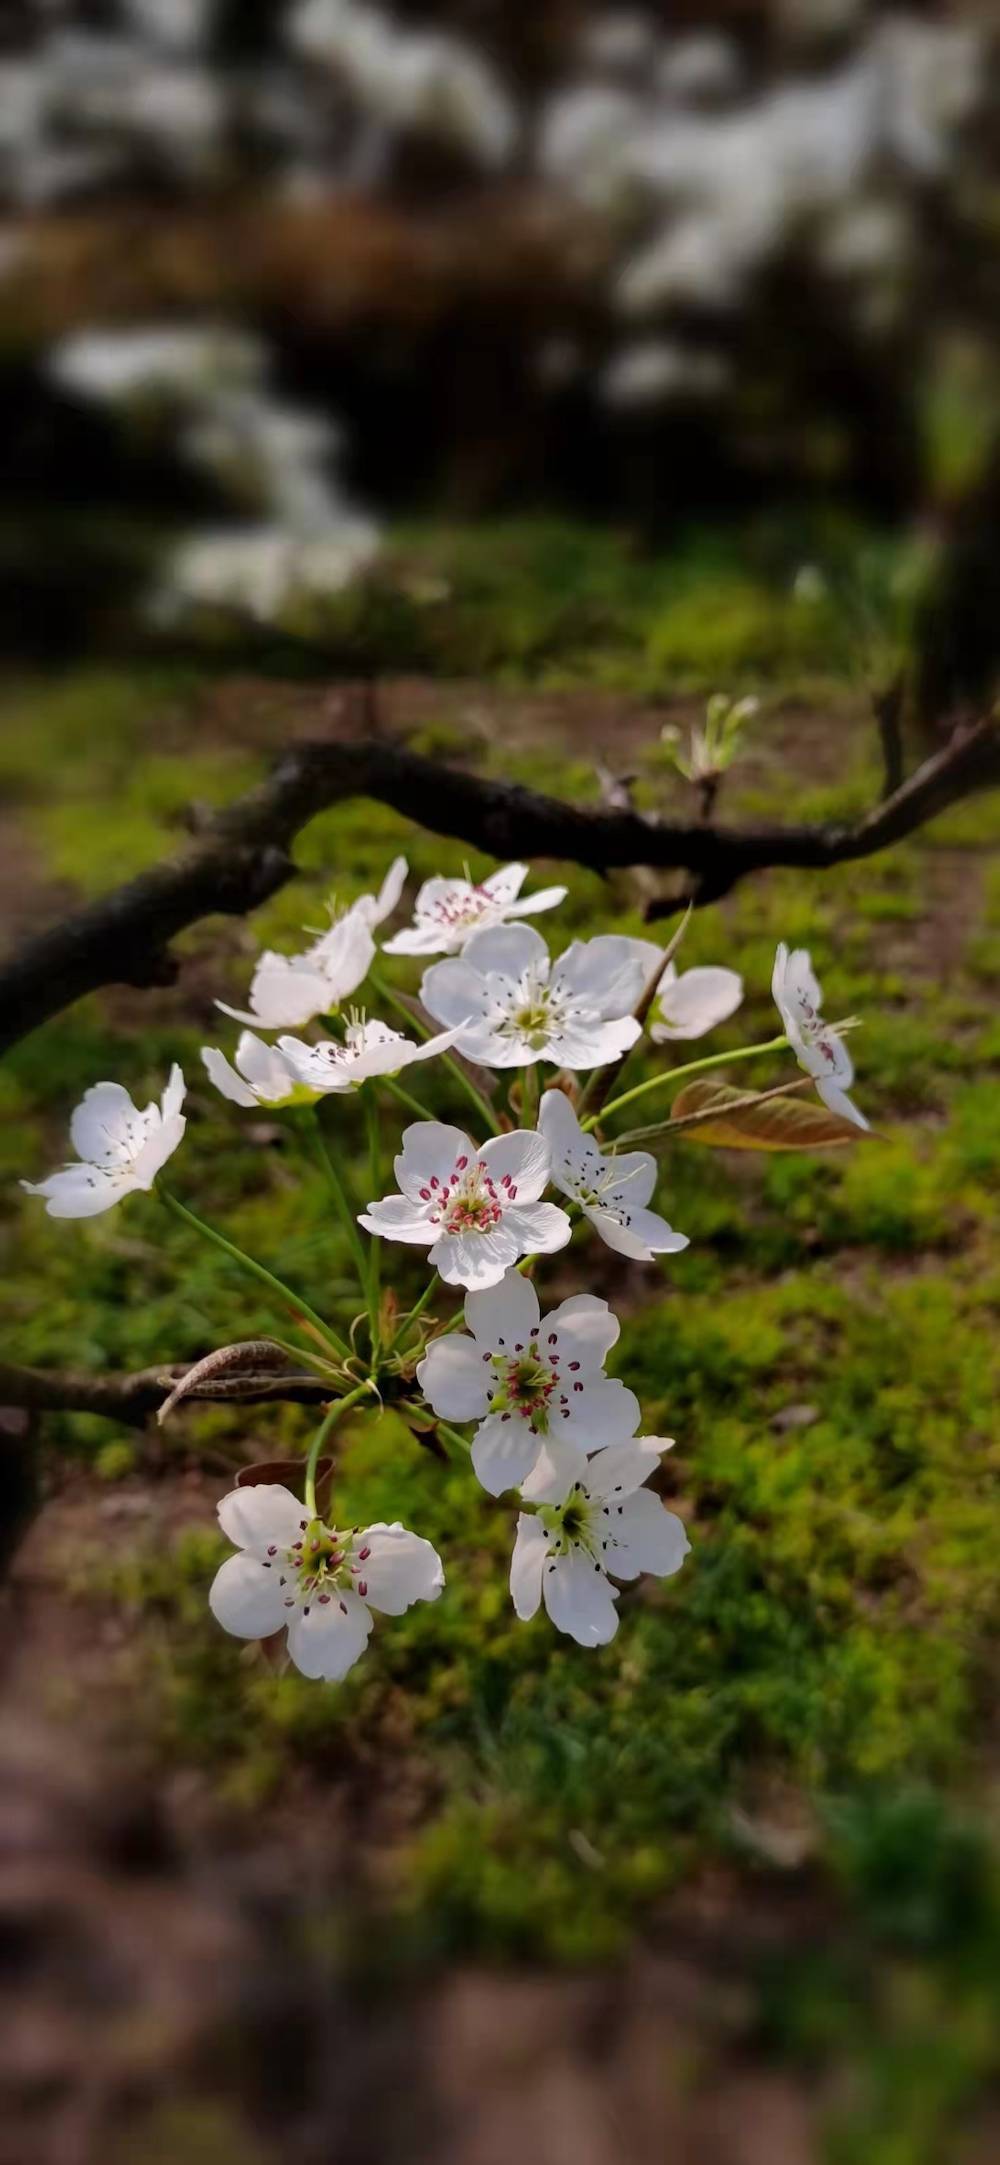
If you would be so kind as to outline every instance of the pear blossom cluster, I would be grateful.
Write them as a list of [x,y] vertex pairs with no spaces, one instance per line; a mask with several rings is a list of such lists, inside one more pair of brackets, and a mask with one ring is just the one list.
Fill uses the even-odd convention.
[[[338,1682],[364,1653],[376,1614],[391,1618],[443,1595],[445,1568],[432,1542],[401,1523],[347,1524],[349,1509],[317,1499],[316,1471],[321,1443],[339,1417],[377,1418],[390,1398],[418,1438],[436,1430],[439,1450],[460,1452],[486,1498],[513,1499],[509,1590],[518,1619],[544,1612],[553,1628],[585,1648],[606,1645],[617,1632],[622,1587],[677,1573],[690,1549],[683,1519],[658,1494],[672,1439],[645,1434],[639,1397],[608,1365],[621,1325],[603,1291],[574,1291],[568,1249],[575,1242],[589,1287],[603,1266],[612,1288],[625,1267],[663,1268],[690,1243],[659,1207],[660,1164],[652,1151],[623,1148],[615,1116],[631,1099],[723,1059],[695,1057],[616,1095],[620,1074],[636,1049],[697,1040],[736,1013],[744,994],[740,976],[721,965],[678,971],[671,951],[620,933],[573,939],[556,954],[526,916],[548,914],[566,898],[562,886],[521,894],[529,868],[510,864],[481,879],[432,877],[416,893],[410,923],[382,942],[384,956],[425,961],[419,989],[384,986],[374,972],[381,928],[400,906],[409,868],[397,857],[378,891],[338,908],[297,954],[265,950],[253,972],[246,1009],[216,1004],[244,1026],[231,1053],[214,1044],[201,1049],[206,1078],[225,1102],[246,1110],[265,1107],[318,1145],[358,1263],[361,1300],[348,1340],[309,1309],[315,1334],[296,1354],[329,1381],[328,1407],[303,1468],[303,1493],[251,1475],[221,1500],[218,1524],[232,1547],[209,1591],[210,1610],[224,1631],[249,1641],[283,1637],[288,1659],[304,1676]],[[163,1171],[185,1137],[185,1079],[175,1064],[160,1100],[140,1109],[117,1081],[88,1088],[70,1123],[76,1159],[29,1188],[54,1218],[95,1217],[136,1191],[153,1192],[211,1240],[218,1236],[164,1188]],[[750,1052],[787,1045],[830,1112],[858,1130],[868,1123],[847,1093],[854,1076],[841,1025],[827,1022],[809,954],[779,945],[772,988],[785,1035]],[[350,1095],[363,1098],[373,1146],[370,1185],[375,1185],[383,1113],[407,1108],[390,1193],[363,1192],[335,1103],[321,1123],[318,1107]],[[423,1249],[432,1275],[410,1309],[382,1292],[385,1250]],[[407,1085],[442,1070],[471,1105],[465,1125],[422,1114]],[[365,982],[410,1025],[400,1029],[360,1005]],[[248,1268],[297,1300],[251,1257]]]

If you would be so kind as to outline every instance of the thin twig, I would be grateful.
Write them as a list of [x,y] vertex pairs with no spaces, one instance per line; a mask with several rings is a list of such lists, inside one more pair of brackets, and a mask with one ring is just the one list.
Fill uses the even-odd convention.
[[387,805],[431,831],[460,839],[502,858],[549,856],[600,871],[644,866],[661,872],[682,867],[693,875],[692,894],[650,902],[649,919],[667,917],[693,899],[697,907],[717,899],[748,874],[773,866],[821,869],[878,853],[971,793],[1000,782],[1000,729],[987,719],[958,734],[879,804],[851,823],[815,825],[716,826],[698,821],[674,822],[631,809],[571,805],[524,787],[447,767],[379,738],[370,725],[371,686],[366,688],[369,727],[363,739],[304,743],[283,756],[265,782],[213,816],[194,845],[27,941],[0,969],[0,1051],[93,989],[107,984],[160,985],[174,981],[179,966],[169,944],[185,928],[215,913],[242,915],[254,910],[296,875],[290,848],[300,830],[330,805],[362,796]]

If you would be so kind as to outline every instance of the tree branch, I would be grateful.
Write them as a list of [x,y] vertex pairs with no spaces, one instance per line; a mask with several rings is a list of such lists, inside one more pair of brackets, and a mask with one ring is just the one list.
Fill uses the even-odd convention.
[[[31,1411],[64,1411],[92,1413],[140,1429],[159,1409],[186,1371],[183,1366],[151,1368],[120,1376],[94,1376],[73,1372],[50,1372],[0,1362],[0,1406],[21,1408]],[[245,1404],[276,1402],[319,1404],[331,1398],[331,1384],[320,1376],[278,1374],[228,1391],[210,1385],[189,1392],[190,1402],[226,1399]]]
[[106,984],[152,985],[172,982],[179,966],[169,943],[183,929],[214,913],[246,915],[296,875],[290,852],[295,836],[317,813],[339,802],[363,796],[387,805],[432,832],[456,838],[502,858],[522,855],[566,860],[599,872],[625,868],[682,869],[693,875],[690,893],[648,904],[650,920],[716,900],[751,872],[774,866],[820,869],[876,853],[918,828],[954,802],[1000,781],[1000,729],[985,720],[959,735],[868,813],[852,824],[733,827],[669,821],[622,806],[573,806],[524,787],[446,767],[371,734],[359,740],[306,742],[283,757],[265,782],[210,819],[195,844],[32,939],[0,967],[0,1051],[82,996]]

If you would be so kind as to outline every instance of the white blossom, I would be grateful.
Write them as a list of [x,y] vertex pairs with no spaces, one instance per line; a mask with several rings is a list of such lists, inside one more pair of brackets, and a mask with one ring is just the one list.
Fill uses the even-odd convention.
[[613,1250],[635,1260],[651,1261],[657,1254],[679,1252],[689,1245],[688,1237],[673,1230],[664,1218],[648,1207],[658,1177],[655,1157],[645,1152],[625,1152],[605,1158],[592,1135],[584,1131],[565,1092],[552,1088],[542,1096],[538,1125],[551,1153],[551,1180],[562,1193],[577,1203],[605,1243]]
[[350,1091],[372,1077],[396,1074],[409,1065],[435,1057],[453,1044],[458,1031],[445,1031],[418,1043],[380,1022],[353,1021],[347,1025],[343,1041],[325,1040],[313,1046],[284,1035],[278,1041],[278,1048],[299,1083],[305,1087],[310,1096]]
[[801,948],[790,951],[783,941],[777,947],[771,987],[791,1047],[800,1066],[816,1080],[818,1094],[829,1109],[866,1130],[869,1124],[847,1093],[854,1076],[853,1063],[839,1028],[825,1023],[819,1011],[822,1003],[821,989],[812,970],[809,952]]
[[608,1643],[618,1629],[617,1589],[609,1579],[630,1580],[645,1572],[663,1578],[678,1571],[690,1547],[682,1521],[643,1485],[671,1444],[668,1438],[636,1438],[605,1447],[590,1458],[583,1475],[542,1462],[522,1492],[537,1508],[519,1514],[510,1575],[510,1590],[517,1615],[526,1621],[535,1615],[542,1600],[554,1626],[587,1648]]
[[617,85],[584,83],[557,88],[540,113],[537,159],[542,175],[591,210],[618,215],[630,208],[636,191],[627,169],[627,152],[641,124],[643,106],[636,94]]
[[246,529],[230,528],[189,535],[174,548],[150,602],[151,615],[167,623],[188,609],[237,609],[264,623],[277,620],[292,601],[315,596],[321,601],[345,588],[372,564],[380,546],[379,528],[367,515],[346,509],[320,529],[298,532],[280,524],[259,524]]
[[467,879],[432,878],[422,885],[416,898],[413,923],[384,944],[384,952],[398,954],[458,953],[476,931],[500,925],[509,919],[537,913],[555,907],[565,899],[567,889],[558,885],[518,900],[528,867],[522,864],[511,864],[476,884]]
[[70,1136],[80,1162],[70,1163],[40,1183],[20,1182],[27,1192],[45,1196],[47,1213],[55,1218],[79,1218],[102,1214],[131,1192],[151,1190],[157,1175],[182,1140],[187,1122],[180,1109],[186,1092],[181,1068],[174,1063],[159,1106],[151,1104],[141,1111],[121,1084],[104,1080],[88,1089],[71,1117]]
[[279,1107],[298,1102],[314,1102],[318,1092],[305,1086],[281,1050],[266,1044],[251,1031],[243,1030],[238,1041],[234,1064],[217,1048],[201,1047],[201,1057],[210,1079],[224,1098],[244,1107],[268,1106]]
[[267,949],[258,960],[250,990],[250,1012],[239,1011],[218,1000],[215,1004],[237,1020],[270,1029],[297,1027],[336,1007],[358,988],[375,958],[376,950],[373,928],[392,912],[399,900],[407,870],[406,860],[399,856],[390,867],[378,896],[364,895],[333,920],[329,928],[303,952],[289,957]]
[[264,368],[264,351],[255,339],[223,325],[184,326],[167,323],[128,329],[93,327],[67,334],[49,353],[45,367],[53,382],[79,396],[110,405],[157,400],[197,409],[221,390],[258,383]]
[[291,20],[291,40],[306,56],[327,62],[359,105],[382,122],[452,144],[489,168],[506,162],[516,140],[518,116],[493,66],[468,42],[442,30],[402,28],[374,6],[356,4],[356,0],[300,0]]
[[559,1250],[570,1238],[570,1222],[564,1210],[540,1200],[549,1176],[549,1151],[543,1139],[534,1132],[520,1130],[494,1138],[479,1148],[460,1129],[436,1121],[416,1122],[403,1131],[403,1150],[394,1163],[401,1192],[371,1203],[359,1221],[368,1232],[387,1239],[430,1248],[429,1259],[446,1283],[481,1289],[497,1283],[522,1254]]
[[679,974],[674,964],[669,962],[660,980],[648,1027],[653,1042],[697,1039],[730,1017],[741,1004],[743,997],[743,980],[737,972],[722,966],[699,966]]
[[218,1504],[219,1525],[238,1552],[222,1563],[208,1595],[212,1613],[225,1630],[243,1639],[265,1638],[287,1626],[289,1657],[304,1676],[332,1681],[342,1679],[363,1652],[372,1627],[372,1609],[398,1616],[418,1600],[436,1601],[445,1582],[441,1561],[431,1544],[395,1521],[342,1531],[310,1516],[305,1506],[283,1485],[260,1484],[236,1488]]
[[585,1467],[587,1451],[632,1435],[640,1422],[639,1400],[621,1382],[604,1376],[604,1360],[619,1336],[619,1324],[604,1300],[585,1294],[572,1296],[542,1318],[536,1291],[528,1279],[513,1268],[490,1290],[467,1293],[463,1312],[470,1336],[450,1331],[431,1341],[416,1377],[432,1409],[448,1422],[478,1421],[471,1461],[481,1484],[494,1496],[522,1483],[533,1470],[544,1446],[551,1461],[580,1472]]
[[572,1070],[607,1064],[628,1050],[642,1032],[633,1012],[662,952],[649,942],[610,934],[574,943],[553,963],[543,938],[530,926],[510,926],[484,930],[473,935],[461,955],[433,965],[424,974],[420,996],[427,1011],[445,1026],[460,1026],[457,1045],[470,1060],[493,1067],[517,1066],[542,1059]]
[[726,359],[708,348],[681,343],[678,339],[649,338],[631,341],[618,350],[606,364],[599,379],[599,393],[609,406],[625,410],[657,406],[671,399],[712,398],[725,389],[731,372]]

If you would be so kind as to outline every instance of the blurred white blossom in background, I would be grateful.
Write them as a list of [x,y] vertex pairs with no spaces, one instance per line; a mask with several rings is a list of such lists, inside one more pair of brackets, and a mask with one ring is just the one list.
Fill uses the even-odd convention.
[[[587,310],[561,310],[557,280],[542,319],[529,319],[534,382],[543,401],[585,388],[615,428],[703,401],[722,417],[747,380],[739,342],[777,271],[806,277],[821,312],[874,349],[915,329],[936,226],[928,206],[969,201],[967,149],[990,106],[991,50],[989,20],[931,19],[915,9],[886,13],[863,0],[773,0],[759,11],[769,36],[764,54],[732,23],[665,28],[658,10],[602,7],[536,25],[537,65],[520,70],[518,22],[462,34],[428,8],[419,24],[361,0],[303,0],[242,22],[219,0],[108,0],[98,16],[80,0],[62,0],[4,39],[0,87],[0,255],[6,289],[33,261],[32,217],[114,201],[195,204],[286,206],[384,202],[392,212],[474,206],[490,190],[497,231],[543,236],[581,230]],[[380,545],[376,517],[350,500],[336,471],[343,444],[321,392],[316,411],[279,396],[269,380],[271,341],[196,322],[121,323],[64,337],[48,358],[49,379],[75,394],[147,409],[154,400],[177,406],[178,451],[223,491],[221,526],[183,538],[159,585],[161,614],[222,602],[265,618],[342,587],[369,566]],[[351,325],[351,262],[324,258],[313,235],[321,322]],[[415,286],[452,275],[431,249],[432,272],[414,257]],[[445,315],[457,338],[466,319]]]

